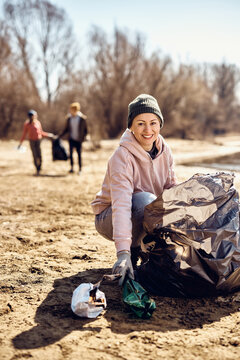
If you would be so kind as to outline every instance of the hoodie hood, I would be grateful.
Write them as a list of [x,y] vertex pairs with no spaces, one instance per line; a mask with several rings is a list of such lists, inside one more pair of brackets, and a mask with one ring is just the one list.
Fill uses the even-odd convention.
[[[149,161],[150,156],[147,151],[143,149],[143,148],[136,139],[130,129],[126,129],[122,136],[121,136],[119,145],[126,148],[129,152],[133,154],[134,156],[142,161]],[[158,153],[156,157],[157,157],[165,150],[166,146],[164,140],[160,134],[156,140],[156,146],[158,150]]]
[[[75,116],[78,116],[85,119],[86,118],[86,114],[85,116],[81,111],[77,111]],[[71,117],[73,117],[70,112],[68,114],[67,112],[66,119],[67,119]]]

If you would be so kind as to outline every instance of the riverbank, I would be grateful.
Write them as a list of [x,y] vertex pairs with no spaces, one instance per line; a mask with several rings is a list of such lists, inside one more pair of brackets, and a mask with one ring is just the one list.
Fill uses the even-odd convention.
[[[117,283],[112,284],[106,283],[101,286],[107,298],[107,310],[96,319],[81,319],[73,315],[70,308],[72,292],[82,282],[97,282],[104,273],[111,273],[111,268],[115,260],[115,249],[113,243],[104,239],[96,232],[90,202],[100,188],[106,168],[108,158],[116,147],[118,140],[103,141],[101,148],[93,152],[90,143],[85,143],[83,151],[83,170],[81,175],[68,173],[69,162],[53,162],[51,155],[51,142],[44,139],[42,143],[43,155],[43,168],[42,175],[38,177],[34,176],[34,169],[28,143],[24,143],[28,151],[22,153],[16,150],[17,141],[0,141],[0,189],[1,193],[0,224],[1,273],[0,326],[0,360],[30,359],[39,360],[45,359],[58,360],[117,360],[121,359],[132,360],[146,359],[211,360],[216,358],[234,360],[240,358],[239,326],[240,322],[240,292],[224,297],[194,300],[154,297],[157,308],[150,320],[135,319],[124,307],[121,301],[122,295]],[[176,173],[179,181],[185,181],[196,173],[211,173],[217,171],[208,167],[191,166],[189,162],[206,161],[205,155],[213,160],[220,154],[236,154],[240,143],[240,137],[215,138],[212,142],[167,139],[172,149],[176,165]],[[240,172],[235,172],[235,187],[240,191]]]

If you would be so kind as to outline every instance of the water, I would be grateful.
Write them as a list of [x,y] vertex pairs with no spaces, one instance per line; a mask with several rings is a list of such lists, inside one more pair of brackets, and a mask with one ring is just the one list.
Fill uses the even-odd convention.
[[190,166],[195,166],[208,168],[212,168],[217,170],[226,171],[239,171],[240,173],[240,162],[239,160],[239,164],[223,163],[192,163],[187,165]]

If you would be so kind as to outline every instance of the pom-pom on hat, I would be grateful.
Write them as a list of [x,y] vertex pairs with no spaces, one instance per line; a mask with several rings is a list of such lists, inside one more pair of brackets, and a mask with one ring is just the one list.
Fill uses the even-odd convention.
[[146,94],[142,94],[138,96],[128,105],[128,128],[130,128],[132,124],[134,118],[138,115],[144,113],[152,113],[158,116],[160,121],[160,125],[161,129],[164,123],[164,119],[157,101],[153,96]]

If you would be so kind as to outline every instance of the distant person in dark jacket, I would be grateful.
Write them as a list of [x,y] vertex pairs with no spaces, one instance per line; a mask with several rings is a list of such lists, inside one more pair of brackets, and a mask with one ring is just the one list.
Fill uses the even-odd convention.
[[44,137],[53,139],[54,138],[54,134],[43,131],[40,121],[38,120],[38,116],[36,111],[34,110],[29,110],[28,113],[28,118],[25,122],[23,127],[23,131],[18,148],[20,148],[22,143],[27,135],[28,137],[33,157],[35,168],[36,166],[36,175],[39,175],[40,171],[41,171],[42,161],[41,147],[40,146],[42,138]]
[[77,102],[75,102],[70,105],[69,111],[71,113],[67,115],[66,120],[66,125],[63,131],[59,136],[60,139],[64,134],[69,133],[69,155],[71,167],[69,172],[72,173],[74,172],[73,151],[74,147],[76,150],[78,155],[79,173],[80,175],[82,166],[81,153],[82,143],[85,139],[87,132],[86,115],[80,112],[80,104]]

